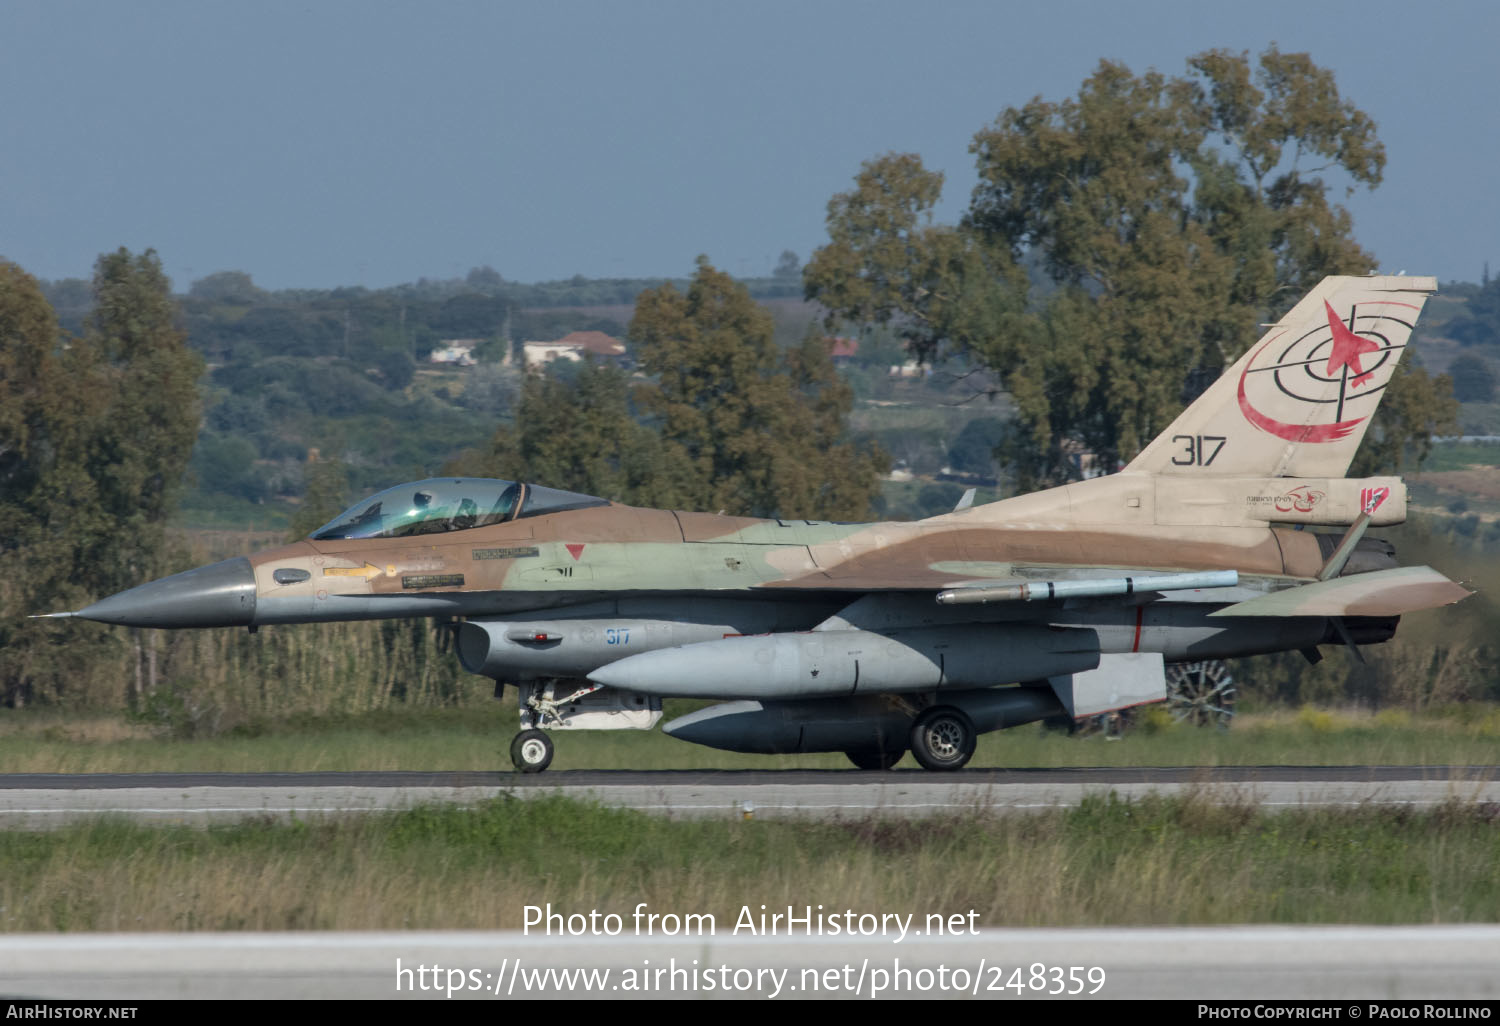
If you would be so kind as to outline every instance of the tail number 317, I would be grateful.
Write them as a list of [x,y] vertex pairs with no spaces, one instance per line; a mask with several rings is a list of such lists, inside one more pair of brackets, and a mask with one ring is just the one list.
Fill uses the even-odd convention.
[[1171,440],[1175,443],[1181,443],[1183,448],[1172,457],[1172,464],[1182,466],[1210,466],[1225,445],[1226,436],[1174,435]]

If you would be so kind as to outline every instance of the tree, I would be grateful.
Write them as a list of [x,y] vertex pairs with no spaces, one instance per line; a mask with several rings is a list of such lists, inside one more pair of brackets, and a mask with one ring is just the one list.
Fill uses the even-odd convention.
[[341,460],[335,457],[324,459],[311,459],[307,465],[305,478],[306,486],[301,505],[292,519],[289,530],[289,540],[294,541],[308,537],[316,529],[330,521],[347,507],[349,486],[347,468]]
[[643,406],[658,422],[669,461],[686,468],[689,508],[768,516],[856,519],[866,515],[885,459],[876,449],[852,446],[844,437],[843,421],[853,396],[833,372],[824,340],[812,337],[785,358],[773,343],[774,327],[770,314],[751,300],[746,289],[700,256],[696,272],[685,295],[669,284],[641,293],[628,332],[641,367],[657,378],[657,386],[643,391]]
[[978,347],[984,339],[996,337],[998,324],[1018,312],[1016,270],[1006,254],[984,253],[971,231],[932,223],[933,210],[940,197],[944,175],[926,170],[917,154],[891,154],[864,162],[852,191],[835,195],[828,204],[827,222],[830,243],[816,251],[803,272],[805,296],[829,308],[828,328],[843,320],[868,325],[893,325],[923,360],[939,357],[946,342],[960,348]]
[[1486,264],[1486,280],[1480,288],[1473,290],[1460,314],[1446,326],[1446,334],[1466,346],[1485,346],[1500,342],[1500,278],[1489,279]]
[[[188,347],[168,281],[154,250],[137,256],[122,248],[98,258],[93,277],[94,306],[83,337],[70,348],[100,397],[87,420],[88,445],[82,467],[92,485],[91,530],[76,532],[75,558],[87,568],[87,576],[97,596],[122,590],[167,572],[165,522],[174,510],[201,421],[196,387],[203,368],[202,359]],[[125,698],[133,708],[156,683],[155,642],[134,630],[135,674]]]
[[1486,360],[1473,354],[1463,354],[1453,361],[1449,368],[1449,375],[1453,382],[1453,395],[1459,402],[1494,402],[1496,393],[1495,373]]
[[505,284],[503,277],[494,269],[487,264],[470,270],[465,279],[465,285],[475,291],[490,294],[497,292],[503,288]]
[[388,390],[400,392],[410,385],[415,375],[415,362],[406,351],[399,349],[383,349],[376,353],[370,363],[378,371],[385,386]]
[[991,477],[995,476],[995,457],[1007,434],[1005,422],[993,417],[977,417],[967,422],[948,450],[948,465],[956,472]]
[[681,470],[667,461],[659,434],[637,421],[627,376],[617,368],[586,360],[567,377],[534,371],[526,375],[514,423],[499,428],[491,444],[491,451],[482,461],[467,468],[471,472],[536,483],[599,496],[633,505],[682,507],[689,493],[681,478]]
[[[1057,482],[1074,473],[1064,450],[1081,442],[1107,467],[1133,456],[1257,337],[1256,325],[1283,313],[1288,303],[1327,274],[1364,274],[1374,260],[1354,242],[1348,213],[1329,201],[1325,170],[1372,189],[1380,180],[1385,155],[1369,118],[1339,96],[1332,77],[1303,54],[1283,54],[1273,46],[1252,66],[1247,55],[1213,50],[1190,59],[1187,76],[1135,75],[1122,64],[1104,61],[1073,98],[1008,109],[973,140],[980,180],[963,223],[953,229],[928,224],[942,182],[910,154],[866,163],[853,193],[836,195],[829,208],[829,245],[816,252],[804,275],[807,294],[841,317],[871,323],[899,322],[929,354],[951,345],[973,352],[1007,384],[1026,430],[1011,437],[1009,451],[1023,480]],[[1443,420],[1441,383],[1408,366],[1409,400],[1430,405],[1400,413],[1383,403],[1375,427],[1399,452],[1422,448],[1415,433]],[[1017,267],[1029,267],[1033,282],[1019,280]]]
[[153,250],[135,256],[124,249],[99,257],[94,272],[95,308],[79,348],[89,351],[104,403],[94,411],[86,470],[97,490],[97,500],[112,516],[107,533],[91,540],[89,552],[95,584],[102,593],[121,590],[162,572],[166,521],[175,506],[200,423],[196,383],[202,371],[202,360],[187,345],[186,335],[176,326],[177,314],[169,283]]
[[64,348],[54,316],[36,280],[12,263],[0,261],[0,700],[11,707],[54,694],[88,657],[88,647],[77,644],[79,631],[70,621],[26,620],[27,615],[68,609],[92,594],[91,567],[80,555],[82,539],[102,533],[109,518],[83,465],[88,451],[91,410],[99,404],[98,382],[89,365],[89,350],[79,347]]
[[252,441],[236,435],[222,435],[206,430],[200,436],[194,449],[190,467],[202,493],[217,493],[233,496],[254,502],[264,501],[269,491],[267,476],[255,463],[258,453]]
[[251,275],[242,271],[224,271],[211,274],[192,283],[189,290],[189,297],[211,303],[249,305],[264,302],[269,298],[263,290],[254,285]]
[[498,429],[487,452],[470,453],[446,467],[449,472],[518,479],[593,494],[634,505],[793,517],[855,519],[866,517],[887,460],[876,448],[851,443],[844,428],[853,393],[833,369],[827,341],[817,333],[784,355],[775,345],[770,314],[751,300],[746,289],[702,259],[686,295],[669,284],[640,294],[629,332],[638,362],[656,381],[634,383],[620,368],[587,360],[526,375],[514,421]]
[[1409,465],[1419,466],[1430,453],[1434,437],[1458,433],[1458,402],[1453,396],[1452,379],[1447,375],[1431,376],[1409,359],[1401,362],[1386,387],[1386,394],[1351,465],[1350,472],[1354,477],[1397,472]]
[[776,433],[773,473],[777,509],[783,516],[848,521],[868,519],[879,492],[879,478],[890,468],[890,457],[875,444],[859,444],[848,437],[847,420],[853,404],[853,389],[838,373],[832,362],[830,341],[811,328],[800,345],[784,354],[784,364],[790,380],[789,402]]

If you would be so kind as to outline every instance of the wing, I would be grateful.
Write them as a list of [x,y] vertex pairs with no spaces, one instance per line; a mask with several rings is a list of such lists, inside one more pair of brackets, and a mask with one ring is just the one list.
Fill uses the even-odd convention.
[[1472,593],[1429,567],[1418,566],[1387,569],[1307,584],[1240,602],[1210,614],[1217,617],[1242,616],[1275,617],[1317,616],[1394,616],[1456,603]]

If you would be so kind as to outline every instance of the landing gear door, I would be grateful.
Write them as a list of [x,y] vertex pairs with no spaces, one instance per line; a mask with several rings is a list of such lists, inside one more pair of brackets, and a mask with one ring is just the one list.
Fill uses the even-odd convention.
[[650,730],[662,717],[661,698],[581,682],[562,681],[543,684],[520,684],[518,690],[523,722],[523,726],[535,726],[553,730],[608,730],[625,729]]
[[1161,654],[1155,652],[1103,654],[1097,668],[1069,675],[1050,677],[1048,681],[1070,717],[1077,719],[1138,705],[1166,700],[1166,678]]

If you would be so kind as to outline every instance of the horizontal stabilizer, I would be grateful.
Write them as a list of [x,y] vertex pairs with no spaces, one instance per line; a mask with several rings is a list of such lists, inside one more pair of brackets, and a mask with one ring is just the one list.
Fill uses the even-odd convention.
[[1254,616],[1277,617],[1317,616],[1394,616],[1455,603],[1472,593],[1427,566],[1394,568],[1317,582],[1260,596],[1216,611],[1211,616]]

